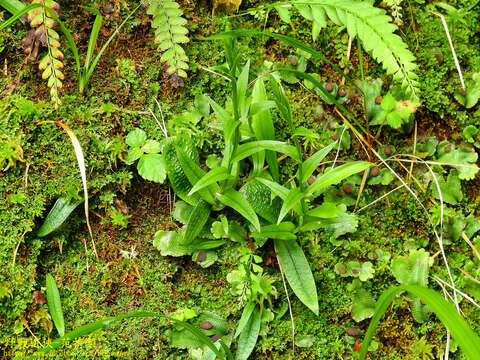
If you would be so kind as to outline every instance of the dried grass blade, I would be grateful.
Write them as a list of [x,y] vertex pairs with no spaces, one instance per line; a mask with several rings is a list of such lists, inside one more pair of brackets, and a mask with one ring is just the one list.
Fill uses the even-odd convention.
[[68,135],[73,146],[81,176],[84,195],[85,200],[84,203],[85,214],[87,226],[91,240],[92,244],[93,250],[97,259],[99,259],[95,244],[91,227],[89,219],[88,204],[88,193],[86,177],[86,170],[85,161],[82,148],[80,143],[78,139],[69,126],[59,121],[46,121],[36,124],[38,125],[44,123],[53,123],[62,128]]

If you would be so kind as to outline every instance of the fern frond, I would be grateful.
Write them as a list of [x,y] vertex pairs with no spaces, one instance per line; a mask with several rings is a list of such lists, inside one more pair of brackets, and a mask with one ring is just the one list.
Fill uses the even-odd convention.
[[288,21],[290,16],[289,9],[294,8],[306,19],[312,22],[312,34],[315,41],[320,31],[326,24],[326,16],[338,26],[344,26],[351,37],[358,36],[367,52],[376,60],[381,63],[388,74],[393,76],[394,81],[400,83],[407,94],[414,98],[418,98],[418,76],[414,73],[417,68],[414,55],[409,50],[407,45],[395,32],[398,28],[391,20],[384,9],[376,8],[368,2],[361,2],[354,0],[313,0],[309,1],[293,1],[274,4],[282,20]]
[[[61,89],[63,85],[62,81],[65,77],[62,71],[63,67],[63,62],[64,56],[60,48],[61,47],[59,33],[53,29],[58,24],[43,7],[38,7],[28,12],[26,19],[32,29],[23,42],[24,46],[31,46],[29,51],[25,51],[29,54],[33,47],[38,47],[39,43],[47,48],[47,54],[43,57],[39,63],[39,69],[42,73],[42,78],[47,80],[47,84],[50,89],[51,100],[55,103],[56,109],[61,104],[60,95]],[[33,0],[30,2],[40,4],[52,10],[56,13],[60,8],[59,4],[52,0]]]
[[[153,16],[153,20],[151,25],[155,30],[155,41],[158,45],[159,50],[162,52],[161,61],[165,63],[167,73],[178,85],[179,77],[186,78],[187,76],[186,70],[188,70],[188,58],[181,44],[187,43],[189,40],[187,36],[188,31],[185,26],[187,21],[182,17],[183,13],[178,4],[172,0],[152,0],[147,10],[148,14]],[[183,85],[183,81],[181,81],[179,86]]]
[[398,25],[403,25],[403,16],[402,9],[401,5],[403,0],[385,0],[385,2],[391,10],[391,13],[394,20],[394,23]]

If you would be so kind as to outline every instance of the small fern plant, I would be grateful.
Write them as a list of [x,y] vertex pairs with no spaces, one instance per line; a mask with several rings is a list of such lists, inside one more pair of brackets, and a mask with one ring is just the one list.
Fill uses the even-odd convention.
[[381,63],[388,74],[393,76],[394,81],[400,83],[406,94],[414,99],[418,98],[418,77],[415,72],[417,68],[414,55],[410,52],[407,45],[395,32],[398,28],[391,20],[384,9],[376,8],[369,2],[353,0],[322,0],[300,1],[294,0],[276,3],[272,5],[277,11],[281,19],[286,22],[290,22],[291,10],[295,9],[304,18],[312,22],[312,36],[315,41],[320,32],[327,24],[327,17],[336,25],[345,27],[349,35],[353,38],[358,37],[366,51],[376,60]]
[[44,6],[56,13],[60,9],[60,5],[56,2],[52,0],[34,0],[30,3],[43,5],[44,7],[36,7],[28,12],[26,19],[32,29],[24,40],[24,45],[31,43],[39,42],[48,49],[44,57],[40,61],[38,66],[42,74],[42,78],[48,80],[47,84],[50,89],[51,98],[54,103],[56,108],[61,104],[60,95],[63,84],[62,81],[65,77],[62,71],[64,66],[63,63],[64,56],[61,50],[60,37],[57,31],[53,30],[58,24],[49,12],[45,10]]
[[186,44],[189,40],[187,36],[188,31],[185,26],[187,22],[182,16],[183,12],[175,1],[171,0],[151,0],[146,13],[153,16],[152,26],[155,30],[155,42],[159,44],[159,50],[162,52],[161,61],[165,63],[166,71],[170,78],[170,82],[174,87],[183,86],[183,79],[187,77],[188,63],[188,58],[181,44]]

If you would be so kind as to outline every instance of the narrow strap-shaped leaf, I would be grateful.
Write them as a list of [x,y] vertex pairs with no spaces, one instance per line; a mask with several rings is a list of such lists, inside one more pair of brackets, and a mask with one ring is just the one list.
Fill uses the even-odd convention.
[[304,192],[297,188],[294,188],[289,191],[289,193],[283,203],[277,222],[277,224],[280,224],[283,219],[291,209],[297,206],[302,198],[304,198],[305,194]]
[[263,150],[270,150],[282,153],[287,155],[294,159],[294,160],[301,161],[298,156],[297,149],[293,146],[286,144],[288,143],[278,141],[270,140],[262,140],[260,141],[254,141],[242,144],[238,147],[236,152],[232,160],[234,162],[242,160],[253,154]]
[[[252,105],[250,111],[252,118],[251,126],[257,140],[275,140],[275,130],[273,120],[270,111],[266,108],[268,104],[273,104],[275,107],[277,102],[268,100],[263,80],[260,77],[255,84],[252,93]],[[275,181],[279,181],[279,166],[275,152],[271,151],[265,151],[266,159],[272,176]],[[256,113],[257,108],[261,108],[263,110]]]
[[48,273],[46,276],[46,291],[47,303],[49,310],[51,316],[54,324],[60,336],[64,336],[65,334],[64,316],[63,314],[59,292],[55,281],[51,274]]
[[96,15],[94,23],[91,32],[86,55],[84,67],[84,72],[86,73],[90,66],[91,59],[93,58],[93,54],[95,50],[99,32],[101,28],[103,21],[103,17],[97,9],[80,5],[80,7],[93,13]]
[[245,306],[240,319],[235,333],[234,338],[237,338],[244,329],[248,323],[253,312],[255,308],[256,303],[254,301],[250,301]]
[[239,192],[232,189],[228,189],[224,194],[217,193],[217,198],[224,204],[232,208],[239,213],[251,223],[252,223],[257,230],[260,230],[260,224],[257,215],[251,206],[248,202]]
[[188,245],[193,242],[198,235],[201,231],[208,220],[211,211],[211,207],[208,203],[204,201],[200,201],[198,205],[194,209],[191,213],[189,218],[185,232],[181,244],[184,245]]
[[236,360],[247,360],[254,348],[256,344],[258,336],[260,331],[262,314],[262,310],[258,309],[254,309],[254,310],[241,334],[240,334],[238,342],[238,349],[236,355]]
[[13,15],[21,11],[25,6],[26,5],[17,0],[0,0],[0,7],[2,7],[8,11]]
[[301,168],[302,166],[302,177],[299,182],[303,183],[306,182],[308,179],[323,160],[333,148],[337,143],[336,141],[318,151],[302,163]]
[[196,192],[208,186],[217,182],[233,178],[233,176],[229,173],[227,169],[223,167],[217,167],[206,174],[195,183],[193,187],[188,194],[190,196]]
[[401,291],[405,290],[413,295],[422,299],[432,312],[434,312],[439,319],[447,328],[466,356],[471,360],[480,359],[480,338],[457,312],[454,306],[433,290],[419,286],[410,285],[406,286],[399,286],[391,288],[383,292],[377,302],[375,313],[368,328],[361,346],[360,359],[365,359],[369,345],[376,328],[384,314],[393,300]]
[[275,240],[275,243],[281,265],[285,273],[285,275],[292,289],[299,299],[311,310],[317,315],[319,310],[317,291],[314,279],[310,267],[301,247],[300,247],[296,241]]
[[87,84],[91,77],[96,66],[104,52],[120,31],[121,29],[126,23],[134,14],[142,4],[141,2],[140,4],[133,9],[124,20],[113,33],[99,51],[95,58],[94,59],[91,65],[87,70],[85,77]]
[[367,169],[372,165],[371,163],[362,161],[355,162],[350,162],[335,168],[332,170],[328,171],[317,178],[313,184],[308,187],[308,194],[311,194],[323,188],[331,185],[336,184],[352,175]]
[[295,225],[290,222],[281,222],[283,223],[263,226],[260,232],[252,232],[251,235],[253,238],[259,237],[282,240],[296,240],[296,236],[294,233],[295,229]]

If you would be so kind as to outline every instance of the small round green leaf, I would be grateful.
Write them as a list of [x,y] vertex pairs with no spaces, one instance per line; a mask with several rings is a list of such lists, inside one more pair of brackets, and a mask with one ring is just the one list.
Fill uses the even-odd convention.
[[145,143],[147,139],[147,137],[146,133],[142,129],[136,128],[128,134],[126,138],[126,144],[132,147],[142,147]]
[[155,182],[160,184],[164,182],[166,177],[166,164],[164,159],[162,155],[158,154],[146,154],[141,157],[138,163],[137,168],[139,173],[144,179]]

